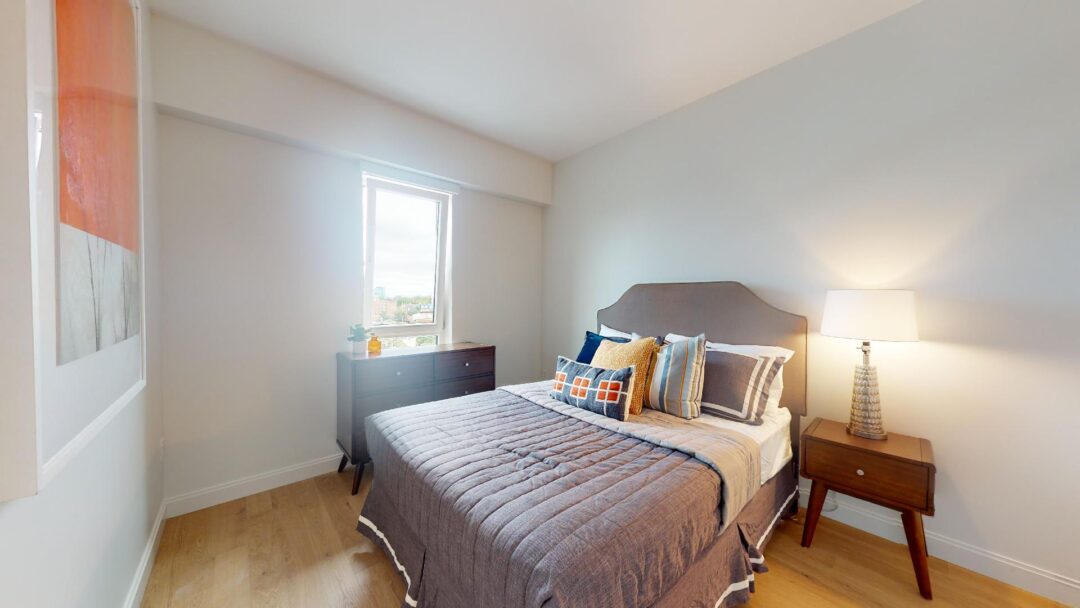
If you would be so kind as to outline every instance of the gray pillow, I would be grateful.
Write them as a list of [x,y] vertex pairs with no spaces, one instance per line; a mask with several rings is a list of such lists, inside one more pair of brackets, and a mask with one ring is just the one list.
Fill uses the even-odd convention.
[[769,399],[769,389],[786,360],[782,357],[751,356],[721,351],[707,351],[706,355],[701,408],[702,412],[754,425],[760,425]]

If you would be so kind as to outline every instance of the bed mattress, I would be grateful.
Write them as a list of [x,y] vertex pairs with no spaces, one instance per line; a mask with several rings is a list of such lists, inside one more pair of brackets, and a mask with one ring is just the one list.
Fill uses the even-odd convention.
[[763,484],[780,472],[793,457],[790,435],[791,414],[786,408],[768,409],[764,414],[761,425],[751,425],[707,414],[695,419],[693,423],[705,426],[737,432],[753,440],[760,447],[760,459],[761,483]]

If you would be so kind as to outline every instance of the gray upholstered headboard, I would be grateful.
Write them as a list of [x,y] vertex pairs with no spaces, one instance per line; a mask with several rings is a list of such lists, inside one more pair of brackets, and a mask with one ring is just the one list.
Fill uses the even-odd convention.
[[705,334],[708,340],[732,344],[751,344],[781,346],[797,352],[794,358],[784,366],[784,389],[780,403],[793,413],[792,431],[793,445],[797,449],[799,418],[806,413],[807,321],[805,317],[777,309],[761,299],[739,282],[702,282],[698,283],[672,283],[638,284],[629,289],[612,305],[597,312],[598,323],[627,332],[656,336],[672,333],[687,335]]

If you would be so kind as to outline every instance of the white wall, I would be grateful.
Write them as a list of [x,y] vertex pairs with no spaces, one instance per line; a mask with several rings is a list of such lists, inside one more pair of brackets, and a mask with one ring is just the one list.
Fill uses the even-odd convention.
[[454,203],[452,332],[454,337],[497,344],[497,374],[500,384],[534,379],[539,371],[540,325],[541,211],[533,205],[550,203],[553,167],[549,162],[356,89],[251,48],[166,17],[153,16],[155,92],[164,127],[161,147],[165,302],[164,402],[167,436],[166,490],[172,515],[331,469],[336,464],[333,353],[342,347],[342,329],[360,318],[359,162],[445,180],[461,190]]
[[338,154],[373,160],[461,183],[472,189],[545,204],[550,202],[552,165],[545,160],[369,94],[251,48],[158,14],[153,19],[155,46],[155,86],[159,105],[213,122],[224,122]]
[[34,367],[34,351],[30,213],[30,197],[28,151],[28,79],[26,11],[25,2],[0,3],[0,147],[0,229],[0,312],[0,334],[5,338],[0,343],[0,384],[3,388],[0,400],[0,500],[30,495],[36,491],[38,470]]
[[48,608],[84,606],[89,608],[123,606],[138,581],[138,570],[153,536],[161,501],[161,463],[157,437],[161,427],[156,408],[144,390],[37,496],[0,504],[0,606]]
[[497,385],[504,385],[539,380],[541,368],[541,329],[542,209],[536,206],[513,202],[490,195],[466,190],[454,200],[452,274],[453,302],[453,339],[495,344],[497,353]]
[[[555,203],[544,210],[544,366],[549,369],[556,354],[577,352],[583,330],[595,326],[595,313],[635,282],[732,279],[742,281],[774,305],[807,315],[813,332],[818,328],[825,291],[830,288],[884,286],[917,289],[922,343],[876,345],[888,429],[930,438],[937,458],[937,515],[927,520],[931,553],[1073,604],[1080,603],[1080,563],[1075,552],[1080,526],[1070,512],[1080,500],[1080,453],[1075,448],[1080,415],[1074,381],[1080,374],[1080,283],[1076,279],[1080,203],[1080,6],[1070,2],[930,1],[697,102],[556,165]],[[814,416],[846,420],[853,363],[858,359],[853,343],[813,335],[809,355],[809,421]],[[902,540],[894,513],[846,500],[835,516]]]
[[[271,485],[334,468],[340,454],[335,444],[336,388],[334,354],[343,348],[346,328],[361,317],[361,169],[355,162],[167,115],[159,116],[164,297],[164,396],[167,445],[166,494],[172,498],[170,513],[183,512]],[[453,337],[496,343],[498,380],[504,383],[534,379],[539,369],[541,218],[540,208],[466,190],[453,201]]]
[[[153,166],[154,130],[149,73],[142,73],[144,128],[142,135],[144,224],[147,277],[146,331],[148,342],[147,384],[109,418],[68,453],[72,456],[41,477],[42,487],[37,495],[0,504],[0,605],[46,607],[136,605],[159,522],[162,491],[161,412],[158,396],[157,339],[157,221]],[[14,117],[7,113],[7,104],[17,95],[23,96],[21,138],[0,138],[0,169],[7,171],[18,165],[6,155],[21,153],[25,172],[28,130],[25,99],[37,102],[53,92],[36,69],[45,65],[45,79],[49,81],[52,47],[52,1],[32,0],[23,16],[21,3],[4,3],[0,11],[0,40],[28,45],[22,56],[24,74],[33,75],[29,84],[25,75],[21,84],[4,81],[0,122]],[[48,336],[42,307],[56,305],[50,300],[41,298],[33,321],[22,320],[0,346],[6,355],[9,348],[33,364],[35,348],[20,341],[22,335],[30,333],[36,321],[40,336]],[[19,300],[30,303],[30,247],[18,258],[2,257],[13,266],[0,269],[5,286],[22,285]],[[32,234],[30,222],[1,222],[5,243],[28,243]],[[28,187],[20,197],[4,198],[4,211],[31,210]],[[53,266],[38,266],[38,283],[52,279]],[[18,397],[18,389],[4,381],[3,399]],[[54,180],[50,163],[44,163],[39,179]],[[26,182],[27,175],[12,177],[11,183]],[[149,40],[142,38],[143,53],[149,52]],[[22,378],[34,378],[33,367]],[[37,195],[52,191],[42,186]],[[92,395],[92,386],[82,385]],[[49,374],[39,376],[48,382]]]
[[335,352],[340,349],[345,330],[353,321],[362,286],[358,269],[361,258],[360,170],[354,163],[161,114],[159,118],[159,152],[164,288],[164,394],[166,441],[166,495],[170,497],[334,454]]

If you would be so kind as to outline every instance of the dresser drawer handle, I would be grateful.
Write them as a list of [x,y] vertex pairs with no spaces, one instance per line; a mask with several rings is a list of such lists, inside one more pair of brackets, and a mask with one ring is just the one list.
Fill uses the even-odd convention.
[[401,376],[401,371],[396,371],[395,374],[397,376]]
[[471,393],[469,392],[471,391],[467,390],[465,391],[465,395],[467,395]]
[[857,475],[861,477],[865,475],[865,473],[863,469],[857,469],[856,471]]
[[469,367],[470,363],[471,362],[466,361],[464,364],[465,367]]

